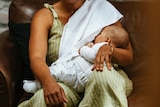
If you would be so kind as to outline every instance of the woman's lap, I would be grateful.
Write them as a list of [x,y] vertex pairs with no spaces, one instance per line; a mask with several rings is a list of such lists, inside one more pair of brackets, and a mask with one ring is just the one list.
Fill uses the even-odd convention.
[[93,71],[92,75],[89,80],[86,86],[85,93],[84,92],[84,97],[80,103],[78,107],[106,107],[106,105],[109,107],[126,107],[128,106],[127,101],[127,96],[131,93],[133,86],[132,88],[132,83],[131,81],[125,73],[120,69],[116,71],[117,70],[113,69],[110,71],[109,72],[105,66],[103,72],[99,72]]
[[[132,83],[125,74],[122,70],[117,71],[113,70],[114,71],[108,71],[105,67],[103,72],[98,72],[94,71],[91,76],[88,83],[87,83],[84,95],[84,97],[82,100],[81,98],[73,89],[61,83],[58,83],[61,85],[65,92],[67,97],[68,102],[66,106],[67,107],[107,107],[104,105],[111,105],[108,107],[127,107],[127,101],[125,93],[126,93],[129,95],[132,90]],[[42,89],[38,91],[37,91],[33,97],[29,100],[25,101],[18,106],[19,107],[46,107],[45,101],[44,100],[43,91]]]

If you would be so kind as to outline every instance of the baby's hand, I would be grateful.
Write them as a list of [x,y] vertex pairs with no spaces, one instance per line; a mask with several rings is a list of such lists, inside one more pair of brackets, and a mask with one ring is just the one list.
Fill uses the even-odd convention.
[[89,42],[85,44],[86,46],[91,47],[95,44],[93,42]]

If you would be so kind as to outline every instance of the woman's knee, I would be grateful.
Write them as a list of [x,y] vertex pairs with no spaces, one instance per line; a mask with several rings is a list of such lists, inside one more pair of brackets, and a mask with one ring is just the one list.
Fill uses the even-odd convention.
[[89,79],[88,83],[86,84],[91,84],[95,86],[106,86],[108,84],[106,75],[108,75],[104,72],[100,72],[94,71]]

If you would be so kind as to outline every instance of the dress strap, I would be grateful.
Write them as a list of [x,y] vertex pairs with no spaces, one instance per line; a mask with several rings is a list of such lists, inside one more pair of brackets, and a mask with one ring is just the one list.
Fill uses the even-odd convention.
[[58,16],[53,6],[47,3],[45,3],[44,6],[45,7],[51,10],[52,13],[55,19],[59,18],[58,17]]

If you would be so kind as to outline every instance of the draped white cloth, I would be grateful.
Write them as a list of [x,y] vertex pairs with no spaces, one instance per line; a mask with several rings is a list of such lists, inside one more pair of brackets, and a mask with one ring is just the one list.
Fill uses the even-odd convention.
[[106,26],[114,23],[122,18],[123,16],[116,8],[107,1],[105,0],[86,0],[83,6],[76,11],[68,21],[64,27],[64,29],[61,40],[59,54],[59,61],[72,58],[72,57],[77,55],[79,47],[80,47],[86,43],[93,40],[97,34],[101,31],[102,28]]

